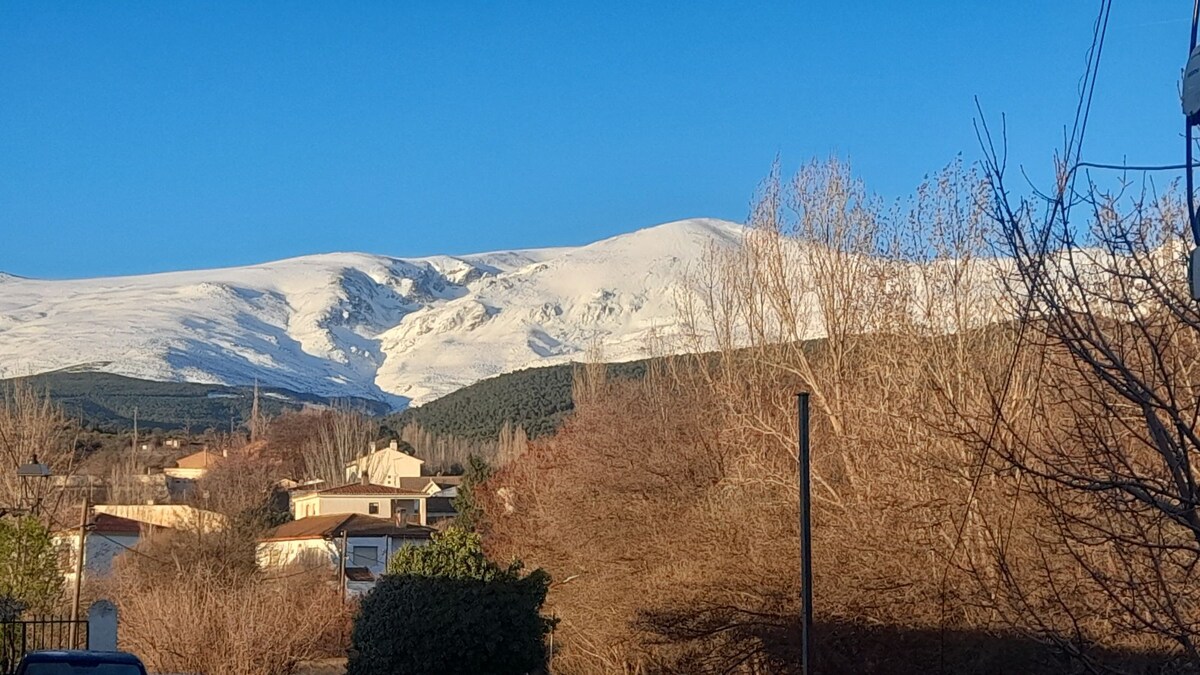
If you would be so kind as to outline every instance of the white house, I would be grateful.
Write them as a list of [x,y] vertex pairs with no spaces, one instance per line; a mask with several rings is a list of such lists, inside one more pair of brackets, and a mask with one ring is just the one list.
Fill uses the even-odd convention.
[[328,489],[304,493],[294,493],[291,498],[291,509],[293,517],[297,520],[337,514],[358,514],[426,525],[427,521],[425,504],[430,495],[424,488],[394,487],[360,482]]
[[[102,578],[111,572],[115,558],[137,545],[146,533],[141,523],[103,513],[93,516],[85,533],[84,564],[84,579]],[[53,541],[62,551],[60,562],[67,589],[73,586],[75,577],[75,563],[79,548],[79,535],[77,529],[65,529],[54,533]]]
[[377,577],[386,571],[387,562],[396,551],[405,546],[422,546],[428,544],[432,532],[431,528],[412,525],[402,525],[387,519],[357,514],[335,514],[309,517],[286,523],[267,533],[258,543],[256,553],[259,566],[265,569],[297,565],[314,567],[326,565],[336,570],[342,569],[340,551],[343,532],[346,538],[346,562],[347,589],[352,593],[360,594],[372,588]]
[[399,485],[398,480],[405,478],[420,478],[423,461],[400,450],[398,442],[393,440],[387,448],[377,449],[376,443],[372,442],[368,453],[346,464],[345,475],[347,482],[360,482],[365,475],[371,483],[395,487]]

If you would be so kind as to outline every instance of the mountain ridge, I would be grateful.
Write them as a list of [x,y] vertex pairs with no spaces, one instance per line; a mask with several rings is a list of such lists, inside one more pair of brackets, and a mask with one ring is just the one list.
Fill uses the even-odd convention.
[[744,230],[741,225],[713,218],[670,222],[580,246],[402,258],[364,253],[327,253],[235,267],[89,279],[39,280],[0,274],[0,379],[95,364],[95,370],[151,380],[240,386],[252,382],[325,396],[352,396],[383,401],[395,409],[433,399],[480,380],[514,370],[579,360],[588,348],[599,344],[607,361],[642,359],[650,335],[677,330],[671,290],[683,271],[712,246],[735,246]]

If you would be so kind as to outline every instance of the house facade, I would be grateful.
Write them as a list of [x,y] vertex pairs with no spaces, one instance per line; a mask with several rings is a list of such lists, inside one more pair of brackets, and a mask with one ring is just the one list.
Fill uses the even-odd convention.
[[[136,546],[146,534],[141,523],[102,513],[92,517],[87,531],[84,536],[84,549],[83,572],[84,580],[102,578],[111,573],[115,558]],[[60,564],[67,589],[72,587],[75,580],[75,563],[79,548],[79,532],[73,529],[54,532],[52,539],[60,551]]]
[[356,514],[421,525],[427,525],[427,514],[426,503],[429,495],[425,490],[360,483],[293,495],[291,499],[291,511],[295,520],[338,514]]
[[344,533],[346,541],[345,571],[350,594],[362,593],[374,586],[375,580],[386,571],[387,562],[395,552],[406,546],[423,546],[428,544],[432,532],[430,528],[413,525],[402,525],[386,519],[358,514],[335,514],[304,518],[284,524],[267,533],[257,544],[256,555],[259,566],[265,569],[296,565],[308,567],[327,566],[334,570],[342,570],[341,540]]
[[423,461],[400,450],[398,441],[392,440],[387,448],[379,448],[373,441],[367,454],[345,465],[345,478],[347,482],[361,482],[365,475],[369,483],[395,487],[399,485],[400,479],[421,477],[421,469]]

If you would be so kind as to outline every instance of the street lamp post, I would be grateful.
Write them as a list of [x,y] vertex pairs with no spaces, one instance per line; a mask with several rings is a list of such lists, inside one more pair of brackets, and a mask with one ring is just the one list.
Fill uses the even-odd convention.
[[20,498],[19,511],[35,515],[41,503],[41,487],[35,481],[48,479],[51,474],[49,467],[39,461],[35,453],[29,461],[18,466],[16,474],[20,480]]

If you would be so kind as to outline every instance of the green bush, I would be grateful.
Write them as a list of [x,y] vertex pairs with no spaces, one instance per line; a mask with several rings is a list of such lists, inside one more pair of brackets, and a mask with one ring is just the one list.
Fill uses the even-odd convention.
[[488,479],[493,473],[491,466],[483,459],[475,455],[470,455],[463,479],[453,501],[454,510],[458,513],[455,523],[458,528],[472,531],[476,530],[482,515],[482,510],[476,503],[474,492],[477,486]]
[[544,638],[552,623],[539,613],[549,588],[549,575],[538,569],[522,577],[520,562],[502,567],[485,558],[478,535],[454,527],[438,537],[427,547],[405,547],[389,562],[389,572],[363,600],[354,625],[347,675],[400,675],[422,673],[475,673],[516,674],[540,671],[545,659]]

